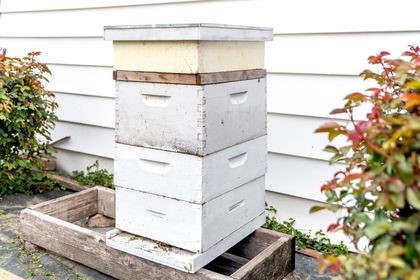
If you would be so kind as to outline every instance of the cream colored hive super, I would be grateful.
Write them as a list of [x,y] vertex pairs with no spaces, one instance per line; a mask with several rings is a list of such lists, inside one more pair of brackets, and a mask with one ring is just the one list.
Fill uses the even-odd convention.
[[193,273],[230,248],[259,227],[264,223],[264,195],[266,160],[266,74],[264,68],[264,41],[272,40],[272,29],[265,28],[208,24],[182,24],[176,25],[124,26],[105,27],[105,39],[114,41],[114,78],[116,82],[116,142],[114,170],[116,190],[116,230],[107,233],[107,245],[132,254],[182,270]]

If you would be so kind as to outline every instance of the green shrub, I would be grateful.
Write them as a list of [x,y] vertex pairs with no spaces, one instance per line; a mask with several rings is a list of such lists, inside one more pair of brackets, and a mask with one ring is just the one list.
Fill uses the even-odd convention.
[[327,238],[325,233],[320,230],[315,232],[314,234],[304,233],[294,227],[295,220],[291,218],[282,222],[278,222],[274,215],[277,211],[274,207],[266,205],[266,210],[268,213],[264,227],[268,229],[273,230],[287,234],[295,236],[296,248],[299,249],[311,249],[316,251],[320,253],[325,256],[330,255],[338,256],[341,255],[347,255],[349,251],[346,245],[341,242],[338,244],[333,244],[329,238]]
[[[410,46],[409,50],[403,53],[404,59],[389,59],[389,53],[385,52],[369,57],[368,61],[381,69],[378,73],[366,69],[361,75],[364,79],[372,79],[378,83],[376,87],[368,89],[365,93],[358,92],[347,95],[344,107],[333,110],[331,114],[348,113],[351,125],[347,126],[334,122],[328,122],[315,131],[327,134],[330,141],[341,134],[347,138],[350,144],[342,147],[327,146],[326,150],[333,153],[332,161],[346,163],[346,168],[338,172],[321,189],[327,197],[328,206],[318,206],[311,210],[315,211],[325,208],[334,211],[341,210],[346,214],[330,226],[328,230],[342,230],[352,241],[357,249],[364,238],[368,243],[367,249],[360,248],[360,254],[324,259],[323,268],[329,266],[340,273],[339,279],[420,279],[420,159],[419,155],[420,147],[420,47]],[[365,119],[355,120],[353,111],[362,105],[367,106],[371,109]]]
[[5,195],[17,192],[30,193],[51,188],[54,184],[42,170],[42,163],[39,157],[51,153],[48,144],[50,140],[50,131],[54,126],[57,119],[54,111],[57,107],[54,98],[54,94],[44,89],[42,82],[47,81],[46,74],[51,74],[46,65],[36,61],[35,57],[40,53],[33,52],[22,58],[13,58],[0,55],[0,195]]
[[83,185],[87,185],[92,186],[99,185],[111,188],[113,188],[113,174],[109,173],[106,169],[99,169],[99,162],[96,160],[92,165],[87,167],[86,169],[86,173],[83,171],[76,170],[72,172],[73,178],[75,180],[81,184]]

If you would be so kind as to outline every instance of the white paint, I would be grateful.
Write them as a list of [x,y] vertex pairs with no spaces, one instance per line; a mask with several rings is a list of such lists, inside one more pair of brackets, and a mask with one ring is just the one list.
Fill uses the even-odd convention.
[[[108,98],[88,96],[67,94],[63,93],[57,93],[55,98],[59,106],[56,113],[59,119],[63,121],[68,121],[112,128],[114,127],[115,120],[115,116],[113,113],[115,109],[115,103],[114,99]],[[94,109],[98,107],[98,102],[100,105],[100,110]]]
[[160,4],[174,3],[185,2],[195,2],[201,0],[131,0],[90,0],[88,1],[82,0],[64,1],[48,0],[16,0],[12,1],[3,1],[0,10],[1,13],[13,12],[26,11],[43,11],[58,10],[81,9],[90,9],[95,8],[114,7],[123,6]]
[[112,43],[101,38],[1,38],[0,42],[3,47],[7,48],[7,56],[23,56],[32,51],[39,51],[43,54],[36,59],[40,62],[58,64],[75,65],[107,66],[112,67],[113,63],[112,54]]
[[265,174],[266,166],[266,135],[222,150],[203,157],[188,154],[117,144],[115,152],[114,170],[115,174],[114,179],[115,185],[121,186],[135,190],[151,193],[195,203],[204,203],[239,186]]
[[75,170],[85,170],[86,167],[92,165],[98,159],[100,169],[105,169],[112,173],[113,171],[113,163],[112,159],[100,157],[83,153],[80,153],[61,149],[57,148],[55,153],[57,166],[58,169],[66,174],[71,174]]
[[265,215],[262,214],[257,217],[222,240],[210,248],[206,252],[200,253],[195,253],[177,248],[172,246],[162,246],[162,244],[146,238],[129,234],[116,229],[106,233],[106,244],[109,246],[128,253],[177,269],[191,273],[194,273],[206,265],[233,246],[240,240],[241,240],[251,233],[265,221]]
[[342,33],[334,34],[310,34],[280,35],[275,37],[273,42],[266,43],[266,57],[269,57],[266,62],[266,67],[269,72],[296,73],[357,75],[368,67],[367,58],[378,53],[383,50],[387,50],[395,56],[399,57],[402,52],[406,50],[408,45],[416,44],[420,45],[420,30],[409,32],[359,33],[344,34]]
[[216,24],[202,23],[196,23],[192,24],[164,24],[142,25],[128,25],[106,26],[104,28],[104,36],[105,40],[122,41],[128,41],[132,40],[141,41],[159,41],[157,40],[170,41],[174,40],[179,41],[189,40],[210,41],[268,41],[272,40],[272,28],[268,28],[236,25]]
[[[196,204],[152,194],[137,191],[116,186],[116,228],[134,234],[156,240],[184,249],[194,252],[204,252],[264,212],[264,177],[261,177],[202,204]],[[231,240],[230,246],[236,244],[239,240]],[[253,230],[262,225],[258,224]]]
[[[116,142],[124,144],[204,155],[212,153],[234,145],[266,134],[266,120],[265,79],[251,80],[200,86],[128,82],[117,82],[117,117]],[[237,94],[246,95],[245,99],[238,103]]]
[[[398,56],[405,50],[409,44],[419,44],[420,32],[396,32],[336,34],[323,34],[277,35],[272,42],[266,42],[265,47],[266,67],[269,72],[291,73],[324,74],[358,75],[364,69],[368,67],[367,60],[368,56],[375,54],[384,49],[391,51],[393,55]],[[30,51],[39,50],[44,53],[41,61],[52,63],[109,66],[113,66],[112,49],[112,43],[101,38],[78,38],[1,38],[0,42],[2,46],[8,48],[8,55],[23,55]],[[313,51],[308,53],[307,45],[309,41]],[[64,54],[62,46],[66,46]],[[5,18],[2,14],[2,23]],[[336,63],[339,58],[340,63]]]
[[[19,9],[32,10],[53,8],[70,9],[54,11],[22,13],[2,13],[2,23],[1,36],[103,36],[103,26],[110,25],[132,25],[158,23],[185,23],[204,22],[274,27],[275,33],[298,33],[303,34],[333,32],[395,31],[419,30],[418,23],[415,17],[406,17],[406,6],[413,10],[420,10],[420,1],[410,0],[400,0],[397,6],[393,7],[393,20],[379,20],[371,14],[373,10],[377,15],[389,13],[389,7],[380,0],[357,0],[345,2],[333,0],[297,0],[283,3],[280,10],[278,0],[190,1],[169,1],[182,3],[154,5],[125,6],[126,0],[120,4],[115,1],[111,4],[102,6],[111,6],[111,8],[97,9],[73,9],[94,6],[90,1],[54,1],[54,5],[49,1],[44,4],[44,0],[27,0],[21,5],[21,0],[2,0],[2,8]],[[32,2],[27,8],[26,1]],[[20,24],[29,21],[30,25]],[[227,14],[223,17],[221,11]],[[384,46],[379,43],[375,46]]]
[[[69,65],[51,64],[48,66],[52,73],[52,75],[49,79],[51,83],[46,83],[46,89],[57,92],[96,96],[101,97],[115,97],[115,84],[112,78],[113,73],[113,68],[108,66],[104,67],[98,66]],[[103,99],[98,99],[95,104],[101,103]]]
[[266,176],[266,189],[269,191],[313,200],[325,202],[327,198],[320,191],[321,187],[328,179],[332,178],[334,173],[342,169],[344,165],[340,164],[336,164],[330,165],[327,161],[273,153],[268,153],[268,168]]
[[[324,147],[328,144],[328,135],[325,133],[313,133],[317,128],[324,123],[333,120],[321,118],[310,118],[302,116],[285,115],[277,114],[269,114],[267,119],[268,125],[268,150],[272,152],[303,157],[318,159],[329,160],[333,154],[323,151]],[[334,141],[333,144],[339,146],[349,144],[346,137],[342,136],[338,136]],[[344,125],[349,122],[343,121],[336,121]],[[294,174],[300,174],[300,170],[296,170]]]
[[114,41],[114,69],[121,70],[174,73],[203,73],[258,69],[264,68],[264,42],[214,41],[194,41],[190,40],[172,41]]
[[[374,87],[374,83],[369,81],[364,81],[361,77],[355,76],[317,75],[270,73],[267,78],[267,98],[268,112],[292,115],[332,118],[349,119],[346,114],[333,115],[328,114],[334,109],[345,105],[344,97],[350,93],[358,91],[362,92],[368,88]],[[368,108],[364,108],[355,112],[355,118],[360,120],[366,113]]]
[[112,129],[94,126],[58,121],[56,126],[51,135],[53,140],[59,139],[65,136],[70,136],[70,139],[62,141],[54,145],[54,147],[62,149],[81,153],[94,155],[111,159],[114,157],[114,130]]

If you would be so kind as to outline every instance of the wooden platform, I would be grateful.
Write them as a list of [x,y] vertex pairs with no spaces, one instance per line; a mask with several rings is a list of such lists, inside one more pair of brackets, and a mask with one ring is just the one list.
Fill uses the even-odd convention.
[[106,246],[105,241],[105,234],[74,224],[78,221],[98,213],[115,219],[114,191],[103,187],[93,187],[93,188],[33,206],[21,212],[21,236],[25,242],[31,243],[112,276],[118,279],[128,280],[143,279],[222,280],[234,279],[239,280],[253,279],[268,280],[282,279],[294,269],[294,237],[263,229],[257,230],[204,268],[193,274],[180,271],[134,256]]

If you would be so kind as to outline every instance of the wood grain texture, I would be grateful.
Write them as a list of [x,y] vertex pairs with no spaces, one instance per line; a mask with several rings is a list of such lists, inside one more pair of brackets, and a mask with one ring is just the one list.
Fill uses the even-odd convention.
[[42,213],[68,222],[74,222],[79,220],[93,215],[98,213],[98,191],[95,187],[84,191],[66,196],[42,203],[30,208]]
[[266,69],[254,69],[252,70],[228,71],[224,72],[204,73],[189,74],[175,73],[146,72],[138,71],[127,71],[115,70],[113,73],[114,80],[123,81],[145,82],[158,83],[178,84],[197,85],[203,85],[237,81],[244,80],[257,79],[266,77]]
[[[234,279],[248,280],[259,279],[266,279],[279,280],[284,278],[289,272],[294,270],[294,262],[295,264],[293,248],[295,248],[294,238],[290,238],[289,236],[284,235],[279,237],[278,240],[271,244],[265,249],[258,254],[249,262],[244,265],[241,270],[237,271],[230,276]],[[268,235],[266,231],[265,233],[266,237]]]
[[80,184],[76,181],[68,177],[63,176],[56,174],[51,174],[52,179],[56,181],[61,185],[66,188],[75,191],[81,191],[89,189],[89,186],[84,186]]
[[7,280],[24,280],[23,278],[19,277],[18,276],[0,268],[0,279]]
[[115,218],[115,192],[114,190],[102,187],[96,187],[98,191],[98,213],[108,217],[116,219]]

